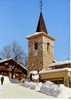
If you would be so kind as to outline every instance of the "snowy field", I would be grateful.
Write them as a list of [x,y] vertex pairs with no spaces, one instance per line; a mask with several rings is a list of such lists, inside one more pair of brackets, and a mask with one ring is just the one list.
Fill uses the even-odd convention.
[[5,77],[4,84],[2,87],[0,84],[0,98],[52,98],[50,96],[37,92],[33,90],[30,90],[30,89],[20,85],[19,84],[11,83],[7,77]]
[[[47,82],[44,84],[40,83],[36,84],[36,83],[29,82],[25,81],[27,82],[20,84],[22,83],[11,83],[9,79],[7,77],[3,78],[5,79],[4,82],[3,87],[1,84],[0,87],[0,98],[70,98],[71,100],[71,88],[68,88],[62,85],[60,85],[59,89],[58,86],[55,85],[49,82]],[[52,95],[54,96],[51,96]],[[55,96],[56,95],[58,96]]]

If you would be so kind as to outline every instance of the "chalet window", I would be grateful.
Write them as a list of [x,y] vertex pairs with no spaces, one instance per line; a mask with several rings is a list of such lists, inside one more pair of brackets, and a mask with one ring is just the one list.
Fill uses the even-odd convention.
[[39,49],[38,48],[38,42],[35,42],[34,47],[35,50]]

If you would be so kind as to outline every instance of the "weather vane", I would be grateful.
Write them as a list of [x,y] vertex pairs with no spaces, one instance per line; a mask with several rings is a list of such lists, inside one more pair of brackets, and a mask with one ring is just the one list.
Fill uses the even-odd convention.
[[42,14],[42,0],[40,0],[40,11]]

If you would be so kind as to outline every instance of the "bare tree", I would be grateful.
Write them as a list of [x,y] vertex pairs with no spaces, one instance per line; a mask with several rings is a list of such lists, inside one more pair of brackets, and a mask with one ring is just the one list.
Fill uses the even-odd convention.
[[13,59],[14,57],[14,60],[18,62],[23,64],[24,63],[25,65],[25,56],[26,56],[20,45],[19,45],[15,42],[12,44],[11,51],[12,49],[11,54]]
[[27,62],[26,58],[27,60],[26,54],[25,54],[23,49],[22,48],[17,42],[13,42],[12,44],[5,47],[3,49],[1,53],[1,58],[12,58],[17,62],[25,65]]
[[10,58],[11,56],[11,49],[9,44],[8,46],[4,47],[2,51],[0,52],[1,58]]

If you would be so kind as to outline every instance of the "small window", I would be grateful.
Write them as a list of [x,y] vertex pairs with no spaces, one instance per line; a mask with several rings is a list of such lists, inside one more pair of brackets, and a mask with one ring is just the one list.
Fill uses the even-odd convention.
[[50,43],[47,43],[47,51],[49,49]]
[[35,42],[34,47],[35,50],[39,49],[38,48],[38,44],[39,43]]

